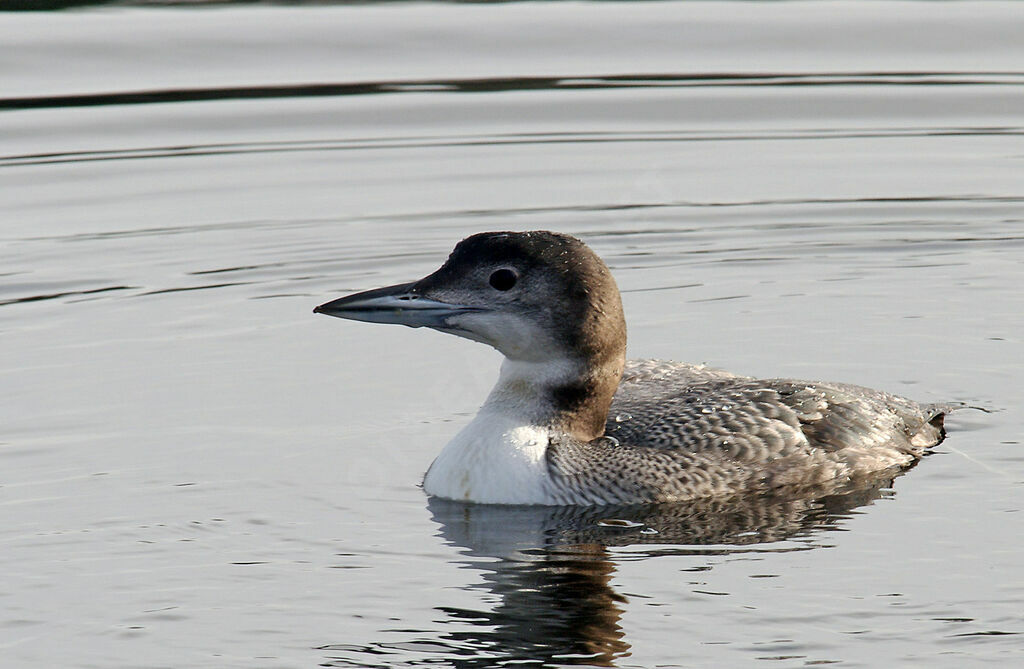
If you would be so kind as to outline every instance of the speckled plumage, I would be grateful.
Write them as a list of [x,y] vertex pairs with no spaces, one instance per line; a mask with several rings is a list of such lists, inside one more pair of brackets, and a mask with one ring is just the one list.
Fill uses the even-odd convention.
[[700,366],[662,361],[630,361],[611,404],[604,438],[585,443],[554,433],[547,455],[554,495],[567,504],[681,501],[722,495],[762,492],[785,494],[834,480],[853,479],[890,468],[908,466],[943,438],[942,418],[952,405],[921,405],[894,395],[850,385],[781,379],[758,380]]

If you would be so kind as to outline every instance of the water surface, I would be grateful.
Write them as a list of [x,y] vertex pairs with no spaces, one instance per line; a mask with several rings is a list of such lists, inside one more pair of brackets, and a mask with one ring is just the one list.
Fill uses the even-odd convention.
[[[0,102],[0,480],[3,655],[14,665],[75,667],[544,666],[587,664],[622,666],[970,666],[1019,663],[1024,653],[1022,336],[1024,329],[1024,54],[1021,5],[1010,3],[603,3],[109,9],[0,16],[5,81]],[[885,389],[925,401],[959,400],[997,410],[953,415],[948,441],[907,475],[808,499],[603,510],[469,508],[426,499],[417,485],[434,454],[472,415],[497,375],[497,353],[442,334],[313,317],[312,306],[347,292],[418,278],[438,266],[456,241],[478,230],[539,228],[576,233],[609,262],[623,290],[632,356],[686,359],[749,374],[841,380]]]

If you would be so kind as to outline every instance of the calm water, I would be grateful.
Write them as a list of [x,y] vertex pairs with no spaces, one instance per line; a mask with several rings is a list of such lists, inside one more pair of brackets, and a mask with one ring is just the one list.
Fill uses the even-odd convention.
[[[0,654],[11,667],[616,666],[1011,666],[1024,660],[1024,80],[1024,4],[672,3],[653,4],[409,5],[335,7],[125,8],[0,16]],[[596,510],[484,508],[429,501],[417,486],[430,461],[485,397],[501,360],[489,349],[441,334],[313,317],[312,306],[347,292],[418,278],[436,267],[457,240],[478,230],[557,229],[581,236],[609,262],[624,292],[632,356],[700,360],[741,373],[846,380],[926,400],[961,400],[995,410],[954,415],[948,441],[904,478],[824,499]]]

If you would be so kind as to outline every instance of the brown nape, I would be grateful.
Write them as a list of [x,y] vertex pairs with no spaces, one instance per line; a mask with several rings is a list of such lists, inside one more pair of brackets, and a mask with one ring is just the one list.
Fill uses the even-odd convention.
[[587,442],[603,436],[612,399],[621,379],[624,363],[624,355],[617,361],[610,361],[605,365],[591,368],[588,374],[577,381],[552,388],[550,398],[551,404],[556,410],[551,426],[581,441]]
[[610,271],[601,259],[578,240],[570,238],[577,257],[584,256],[586,260],[577,264],[566,273],[570,283],[567,292],[575,298],[570,302],[577,307],[565,315],[572,348],[581,355],[585,363],[583,374],[577,380],[552,389],[552,405],[557,408],[553,426],[582,441],[589,441],[603,436],[611,402],[620,382],[625,364],[626,328],[619,291]]

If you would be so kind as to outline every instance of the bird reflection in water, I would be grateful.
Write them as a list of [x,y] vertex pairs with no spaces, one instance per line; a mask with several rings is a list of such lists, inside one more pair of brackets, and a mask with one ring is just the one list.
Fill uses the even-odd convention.
[[785,498],[767,496],[706,500],[682,504],[588,507],[508,506],[467,504],[431,497],[428,506],[441,536],[465,557],[458,562],[481,573],[481,582],[466,587],[485,592],[498,602],[490,611],[439,606],[452,630],[441,633],[424,631],[417,641],[403,643],[383,642],[369,646],[331,645],[320,648],[327,654],[323,666],[351,666],[388,667],[436,665],[471,668],[522,664],[541,667],[570,665],[615,666],[617,659],[629,656],[631,647],[619,623],[628,600],[611,586],[617,559],[608,548],[642,546],[649,549],[630,549],[629,559],[663,556],[720,556],[734,553],[802,551],[827,546],[819,540],[824,531],[838,526],[854,510],[891,493],[892,478],[901,472],[891,471],[871,479],[804,490],[802,494]]

